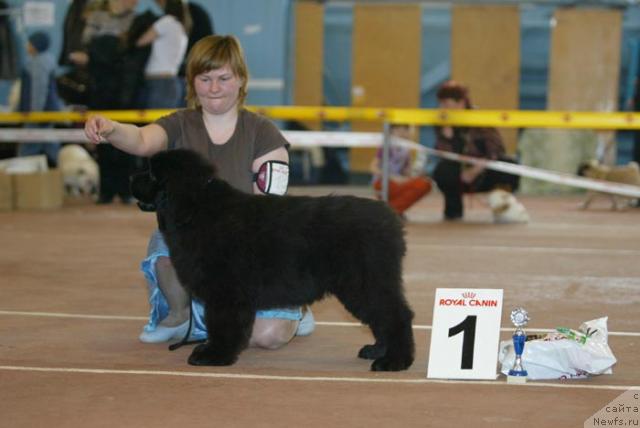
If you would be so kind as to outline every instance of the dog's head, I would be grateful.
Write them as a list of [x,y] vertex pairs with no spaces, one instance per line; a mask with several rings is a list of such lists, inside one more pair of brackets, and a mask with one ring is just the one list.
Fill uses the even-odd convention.
[[577,175],[586,177],[591,178],[602,179],[606,178],[608,171],[608,167],[607,167],[596,160],[592,159],[587,161],[583,162],[578,166]]
[[209,161],[192,150],[181,149],[160,152],[149,159],[149,170],[131,176],[131,188],[132,194],[138,201],[138,206],[144,211],[157,211],[165,208],[170,199],[174,208],[195,202],[198,198],[197,194],[215,174],[215,169]]
[[501,189],[495,189],[488,195],[488,201],[496,223],[527,223],[529,220],[529,216],[524,206],[516,199],[514,195]]
[[96,171],[91,168],[89,168],[85,165],[80,165],[75,167],[70,171],[66,169],[64,180],[65,188],[68,194],[72,195],[95,196],[98,192],[99,178]]
[[489,193],[488,198],[488,203],[492,211],[495,213],[503,212],[507,210],[511,204],[513,200],[513,195],[503,190],[499,189],[496,189]]

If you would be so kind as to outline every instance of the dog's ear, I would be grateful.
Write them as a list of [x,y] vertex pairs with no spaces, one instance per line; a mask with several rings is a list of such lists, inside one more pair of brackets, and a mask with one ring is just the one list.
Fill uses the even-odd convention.
[[171,166],[167,165],[166,156],[161,156],[162,153],[150,157],[149,162],[149,166],[148,173],[151,180],[155,182],[164,184],[168,179],[168,172]]
[[196,186],[204,184],[210,178],[215,175],[215,168],[209,160],[195,151],[187,149],[173,149],[175,150],[164,151],[157,154],[150,158],[150,168],[155,179],[160,182],[178,180],[185,184],[188,183]]

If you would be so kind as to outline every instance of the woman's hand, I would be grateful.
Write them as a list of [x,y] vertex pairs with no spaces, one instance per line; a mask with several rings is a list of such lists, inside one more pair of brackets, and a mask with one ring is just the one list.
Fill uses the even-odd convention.
[[449,126],[446,126],[441,128],[442,135],[446,138],[450,139],[453,138],[454,134],[454,132],[453,128]]
[[461,175],[461,179],[463,183],[468,184],[472,183],[484,170],[484,167],[480,165],[474,165],[467,168],[462,171]]
[[107,141],[107,137],[115,131],[115,122],[101,115],[93,115],[86,121],[84,129],[85,135],[92,143],[97,144]]
[[141,47],[149,45],[155,41],[159,36],[158,32],[152,27],[151,26],[138,40],[137,38],[136,44],[135,42],[136,47]]
[[83,66],[87,65],[89,61],[89,57],[88,56],[85,52],[79,51],[76,51],[69,53],[69,60],[75,64],[78,65]]

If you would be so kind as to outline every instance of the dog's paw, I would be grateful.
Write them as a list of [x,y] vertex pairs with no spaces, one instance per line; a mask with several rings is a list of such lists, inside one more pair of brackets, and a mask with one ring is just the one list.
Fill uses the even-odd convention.
[[405,370],[410,367],[413,361],[413,358],[392,358],[385,356],[375,360],[371,366],[371,371],[398,371]]
[[207,343],[201,344],[195,347],[190,356],[187,362],[191,365],[200,366],[225,366],[234,364],[237,359],[237,355],[222,355],[214,349],[214,347]]
[[358,354],[358,357],[363,359],[374,360],[379,358],[386,354],[386,347],[382,345],[378,344],[369,344],[371,345],[366,345],[361,348]]

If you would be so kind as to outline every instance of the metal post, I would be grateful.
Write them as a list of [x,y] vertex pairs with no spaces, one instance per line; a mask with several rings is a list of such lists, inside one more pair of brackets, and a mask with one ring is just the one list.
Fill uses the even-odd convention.
[[390,127],[389,122],[385,121],[383,124],[383,130],[382,165],[381,167],[382,171],[382,192],[381,196],[383,201],[388,202],[389,198],[389,155],[391,142]]

